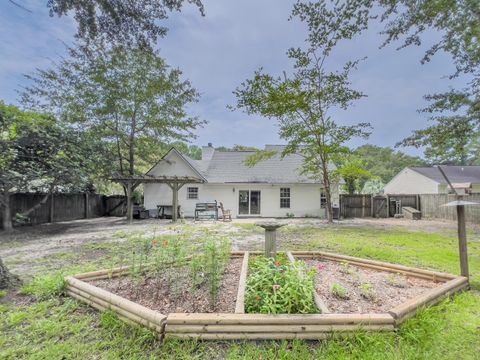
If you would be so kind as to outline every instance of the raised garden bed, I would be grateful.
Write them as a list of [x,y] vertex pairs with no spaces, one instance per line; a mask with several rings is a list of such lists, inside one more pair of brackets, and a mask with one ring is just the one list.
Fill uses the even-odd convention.
[[[287,253],[289,260],[302,260],[306,262],[305,272],[312,268],[317,269],[312,295],[319,313],[305,314],[267,314],[245,313],[245,293],[247,285],[249,257],[259,253],[233,252],[222,277],[217,299],[213,304],[207,300],[206,289],[199,288],[193,292],[187,281],[180,283],[175,291],[171,286],[161,286],[163,280],[146,275],[139,284],[126,276],[132,273],[131,266],[82,274],[66,278],[68,294],[100,310],[111,309],[123,319],[158,331],[161,337],[214,339],[323,339],[335,333],[348,334],[359,329],[370,331],[393,331],[406,319],[414,315],[419,308],[437,303],[444,297],[469,287],[467,278],[453,275],[335,254],[314,251]],[[340,287],[332,293],[332,286],[337,283],[347,291],[347,297],[342,298]],[[188,264],[182,268],[188,280]]]
[[[234,257],[230,259],[223,274],[214,304],[210,304],[208,284],[202,284],[196,289],[192,289],[191,282],[192,275],[190,267],[186,265],[179,268],[168,269],[160,274],[148,275],[137,282],[129,276],[125,276],[94,280],[91,284],[161,313],[167,313],[195,312],[206,313],[213,312],[234,313],[235,309],[242,259]],[[173,276],[172,272],[177,272],[172,283]]]

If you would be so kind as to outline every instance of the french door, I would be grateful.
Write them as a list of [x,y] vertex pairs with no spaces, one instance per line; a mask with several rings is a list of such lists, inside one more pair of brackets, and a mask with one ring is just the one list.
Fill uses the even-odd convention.
[[239,215],[260,215],[261,209],[261,192],[254,190],[239,190]]

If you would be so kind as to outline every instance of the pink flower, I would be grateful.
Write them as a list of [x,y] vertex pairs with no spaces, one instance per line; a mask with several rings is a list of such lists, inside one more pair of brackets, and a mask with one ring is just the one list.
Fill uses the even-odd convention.
[[278,290],[281,286],[279,284],[275,284],[273,285],[272,286],[272,287],[274,291]]
[[324,264],[318,264],[318,270],[324,270],[326,267]]

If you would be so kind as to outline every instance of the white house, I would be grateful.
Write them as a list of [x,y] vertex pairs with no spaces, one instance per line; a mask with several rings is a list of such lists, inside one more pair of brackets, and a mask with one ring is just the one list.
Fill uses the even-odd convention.
[[[385,185],[384,190],[384,194],[430,194],[447,193],[449,188],[446,181],[437,167],[406,167],[393,178],[390,182]],[[480,192],[480,166],[442,166],[442,168],[448,178],[453,185],[459,188],[469,188],[471,192]]]
[[[185,217],[193,217],[197,202],[222,202],[225,209],[230,209],[233,217],[286,217],[287,213],[297,217],[325,217],[325,198],[320,182],[299,174],[303,158],[298,155],[289,155],[282,159],[280,153],[283,147],[275,145],[267,145],[265,149],[276,149],[279,153],[271,159],[259,162],[255,167],[246,167],[243,162],[246,158],[255,152],[249,151],[217,151],[210,145],[202,148],[202,160],[194,160],[173,148],[146,174],[154,176],[189,176],[203,179],[203,183],[197,184],[186,184],[178,191],[178,202]],[[158,205],[172,205],[172,191],[167,184],[144,184],[144,205],[147,210],[156,210]],[[332,184],[334,207],[339,205],[338,184]]]

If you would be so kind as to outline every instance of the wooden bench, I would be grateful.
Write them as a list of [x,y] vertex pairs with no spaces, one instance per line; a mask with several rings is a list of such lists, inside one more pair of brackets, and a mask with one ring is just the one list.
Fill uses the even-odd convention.
[[196,204],[194,216],[194,220],[207,219],[219,220],[218,219],[218,206],[216,200],[215,202],[211,202],[197,203]]

